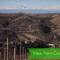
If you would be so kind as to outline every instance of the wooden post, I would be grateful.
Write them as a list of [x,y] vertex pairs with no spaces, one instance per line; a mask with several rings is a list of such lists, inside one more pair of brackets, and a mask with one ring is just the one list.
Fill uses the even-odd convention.
[[8,36],[7,39],[7,60],[8,60],[8,51],[9,53],[8,48]]
[[23,48],[22,59],[24,59],[24,54],[25,50],[24,52],[24,46]]
[[16,60],[16,49],[14,45],[14,60]]
[[0,60],[1,60],[2,55],[1,57],[1,51],[0,54]]
[[4,46],[4,60],[6,59],[6,55],[5,54],[6,50]]
[[20,60],[21,60],[21,45],[20,47]]

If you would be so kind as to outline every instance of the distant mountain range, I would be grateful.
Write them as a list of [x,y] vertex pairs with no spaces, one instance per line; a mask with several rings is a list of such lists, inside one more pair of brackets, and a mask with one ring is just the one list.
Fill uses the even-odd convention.
[[22,10],[14,10],[10,9],[12,10],[0,10],[0,13],[21,13],[19,12],[24,13],[31,13],[35,14],[46,13],[60,13],[60,10],[44,10],[34,9]]

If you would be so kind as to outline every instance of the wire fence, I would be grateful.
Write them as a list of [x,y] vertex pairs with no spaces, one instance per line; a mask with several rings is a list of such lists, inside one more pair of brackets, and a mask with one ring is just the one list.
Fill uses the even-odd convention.
[[13,45],[9,46],[9,42],[7,37],[7,43],[5,47],[3,45],[3,49],[1,46],[0,49],[0,60],[28,60],[28,57],[25,47],[19,46],[19,50],[18,55],[16,51],[17,51],[16,45]]

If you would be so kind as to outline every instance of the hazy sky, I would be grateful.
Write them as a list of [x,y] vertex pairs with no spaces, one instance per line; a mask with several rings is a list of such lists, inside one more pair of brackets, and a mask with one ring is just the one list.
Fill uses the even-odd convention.
[[0,0],[0,9],[60,9],[60,0]]

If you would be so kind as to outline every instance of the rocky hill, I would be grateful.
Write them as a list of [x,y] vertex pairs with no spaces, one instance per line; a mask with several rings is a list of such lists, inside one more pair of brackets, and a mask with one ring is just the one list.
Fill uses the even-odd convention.
[[36,39],[43,40],[43,41],[57,44],[60,43],[60,14],[29,14],[18,13],[14,14],[0,14],[0,42],[5,42],[7,37],[9,38],[9,41],[16,41],[18,42],[23,41],[35,41]]

